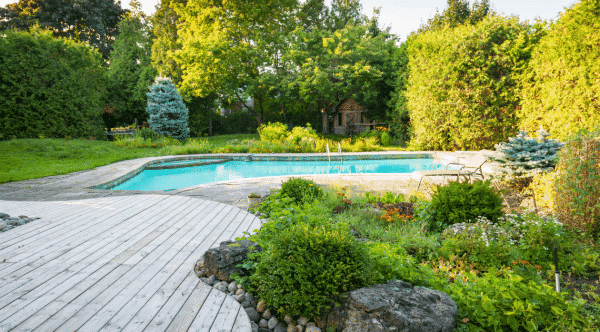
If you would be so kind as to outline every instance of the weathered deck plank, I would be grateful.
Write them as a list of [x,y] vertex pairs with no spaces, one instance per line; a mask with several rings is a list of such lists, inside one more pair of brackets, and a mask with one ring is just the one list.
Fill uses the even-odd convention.
[[25,215],[41,219],[0,234],[0,259],[7,257],[7,261],[0,264],[0,331],[210,331],[224,331],[247,332],[251,330],[249,321],[239,303],[200,281],[193,273],[194,262],[208,249],[260,226],[260,220],[247,212],[228,205],[189,197],[153,195],[135,195],[100,199],[63,202],[14,202],[0,201],[0,211],[13,215]]

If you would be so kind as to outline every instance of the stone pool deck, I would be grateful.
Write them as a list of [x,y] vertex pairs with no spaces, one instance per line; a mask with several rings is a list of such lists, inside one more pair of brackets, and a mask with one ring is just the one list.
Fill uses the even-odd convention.
[[[25,215],[41,219],[0,234],[0,331],[215,331],[250,332],[250,321],[239,303],[199,281],[193,272],[194,263],[207,249],[261,227],[261,220],[247,212],[247,196],[251,191],[266,195],[289,177],[278,177],[199,185],[168,192],[124,191],[89,189],[126,175],[153,160],[179,156],[167,156],[124,161],[86,171],[0,185],[0,211],[14,216]],[[329,186],[344,186],[360,190],[391,191],[407,193],[410,175],[356,175],[317,175],[309,177],[319,184]],[[453,162],[460,156],[463,164],[474,166],[481,164],[481,153],[426,152],[445,162]],[[483,166],[486,174],[494,169]],[[386,152],[393,155],[406,152]]]

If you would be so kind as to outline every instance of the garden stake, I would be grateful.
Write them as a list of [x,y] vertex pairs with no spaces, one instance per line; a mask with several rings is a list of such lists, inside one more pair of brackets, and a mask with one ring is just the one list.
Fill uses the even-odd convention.
[[554,251],[555,269],[555,277],[556,287],[556,291],[560,293],[560,282],[559,277],[560,273],[558,269],[558,261],[557,248],[555,244],[554,246]]

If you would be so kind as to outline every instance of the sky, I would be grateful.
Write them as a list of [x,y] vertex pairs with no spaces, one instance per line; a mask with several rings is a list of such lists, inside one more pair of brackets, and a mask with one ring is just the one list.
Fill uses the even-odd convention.
[[[385,27],[391,27],[391,32],[399,36],[401,41],[405,41],[409,33],[416,30],[424,23],[435,15],[437,8],[441,14],[447,5],[447,0],[360,0],[363,8],[363,14],[372,17],[373,8],[380,7],[380,26]],[[536,17],[556,21],[560,13],[580,0],[490,0],[491,7],[495,11],[506,16],[517,15],[522,22],[526,20],[533,22]],[[150,15],[155,11],[155,7],[161,0],[140,0],[144,12]],[[0,0],[0,6],[15,2],[15,0]],[[121,0],[122,6],[128,8],[129,0]],[[476,0],[468,0],[471,5]],[[330,4],[331,0],[325,0]]]

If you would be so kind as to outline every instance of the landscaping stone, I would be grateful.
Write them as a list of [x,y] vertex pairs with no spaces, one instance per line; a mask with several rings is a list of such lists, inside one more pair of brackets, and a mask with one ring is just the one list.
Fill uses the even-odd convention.
[[240,241],[227,241],[223,242],[216,248],[210,249],[203,254],[203,265],[205,272],[209,275],[214,275],[220,280],[229,282],[233,280],[230,277],[231,274],[236,273],[241,276],[245,275],[241,268],[235,267],[245,259],[250,251],[249,247],[254,246],[256,251],[260,252],[261,248],[254,242],[247,240],[242,240]]
[[249,308],[244,308],[250,320],[254,322],[259,322],[261,318],[260,314],[256,311],[256,309],[252,307],[247,307]]
[[18,226],[24,225],[41,218],[30,218],[24,215],[20,215],[19,217],[9,217],[11,216],[5,213],[0,213],[0,232],[4,232],[14,228]]
[[258,326],[255,322],[252,321],[250,322],[251,326],[252,332],[258,332],[259,327]]
[[262,317],[268,320],[272,317],[272,315],[269,309],[267,309],[262,313]]
[[279,323],[276,317],[272,316],[268,321],[268,326],[266,326],[270,329],[274,329],[277,324]]
[[287,329],[284,331],[289,332],[298,332],[298,327],[294,325],[289,325]]
[[[336,298],[341,305],[333,309],[327,316],[327,328],[333,328],[337,331],[343,330],[345,332],[377,331],[435,332],[453,332],[456,325],[457,307],[454,301],[445,293],[435,290],[419,287],[414,287],[410,284],[399,280],[393,280],[385,284],[380,284],[370,287],[362,288],[348,292]],[[306,332],[316,331],[308,326],[310,322],[307,326]]]
[[268,326],[268,321],[266,319],[262,318],[261,320],[260,318],[259,324],[258,324],[260,328],[265,328],[265,330]]
[[287,328],[285,324],[281,322],[279,322],[274,326],[273,331],[274,332],[286,332],[287,330]]

